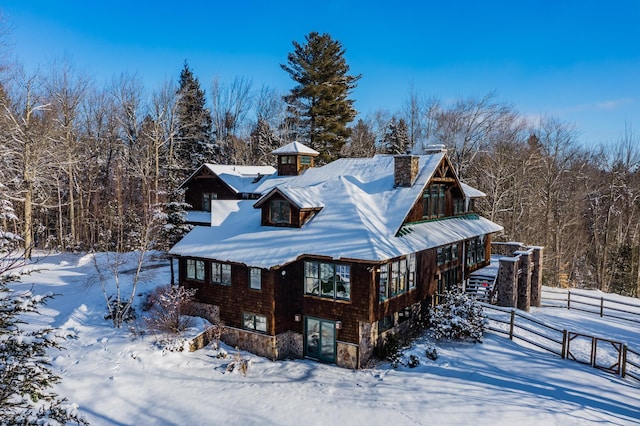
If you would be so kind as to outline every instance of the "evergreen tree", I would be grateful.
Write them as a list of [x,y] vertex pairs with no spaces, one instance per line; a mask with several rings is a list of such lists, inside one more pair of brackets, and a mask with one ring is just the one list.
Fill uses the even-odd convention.
[[210,112],[205,105],[205,93],[201,88],[198,80],[185,62],[184,67],[180,76],[179,88],[177,92],[177,106],[176,111],[178,126],[176,141],[175,155],[177,160],[176,168],[181,179],[185,178],[196,169],[205,162],[215,161],[219,151],[212,140],[212,120]]
[[406,122],[403,118],[398,120],[394,116],[388,125],[383,142],[384,148],[386,153],[395,155],[402,154],[406,154],[411,149],[411,145]]
[[275,156],[271,152],[280,146],[280,141],[276,134],[274,133],[266,120],[259,118],[255,127],[251,133],[250,138],[251,157],[252,162],[258,165],[275,165]]
[[284,99],[288,105],[288,121],[297,122],[299,136],[312,148],[320,152],[320,161],[329,162],[337,158],[350,133],[347,125],[355,118],[356,112],[353,106],[353,101],[348,96],[361,76],[348,76],[349,68],[344,57],[345,51],[340,42],[333,40],[330,35],[311,32],[306,37],[306,44],[302,45],[293,40],[294,51],[288,54],[288,63],[280,65],[297,84]]
[[26,262],[13,251],[19,246],[19,237],[5,231],[2,226],[3,220],[15,218],[11,203],[5,200],[0,200],[0,363],[0,424],[6,425],[64,424],[71,422],[82,424],[88,424],[77,412],[77,406],[58,396],[49,389],[61,379],[52,372],[47,351],[52,348],[60,348],[61,336],[56,335],[55,330],[47,327],[28,331],[21,326],[25,323],[21,318],[22,314],[38,313],[38,308],[53,296],[38,296],[29,291],[14,291],[9,286],[10,282],[18,280],[23,273],[15,271]]

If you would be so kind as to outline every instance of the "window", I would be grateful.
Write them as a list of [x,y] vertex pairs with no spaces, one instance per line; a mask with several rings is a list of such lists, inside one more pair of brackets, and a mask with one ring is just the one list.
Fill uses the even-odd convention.
[[217,199],[217,194],[213,193],[203,193],[202,196],[202,210],[205,211],[211,211],[211,200],[213,200]]
[[350,265],[328,263],[312,261],[304,261],[305,285],[305,294],[318,296],[331,299],[350,300]]
[[309,156],[300,156],[300,164],[303,166],[310,166],[311,162],[311,157]]
[[467,245],[467,265],[471,266],[485,261],[485,237],[484,235],[469,241]]
[[386,264],[380,265],[379,288],[379,301],[383,301],[391,297],[396,296],[416,287],[416,278],[415,274],[416,262],[415,254],[411,254],[405,258]]
[[388,298],[388,264],[384,264],[380,266],[379,291],[379,300],[382,301]]
[[214,284],[218,284],[227,286],[231,286],[231,265],[217,262],[212,262],[211,267],[211,282]]
[[186,273],[186,278],[191,280],[204,281],[205,279],[205,265],[204,261],[200,260],[192,259],[186,259],[187,268]]
[[279,224],[283,223],[290,224],[290,205],[287,201],[281,200],[272,200],[270,204],[270,215],[271,223]]
[[259,268],[250,268],[249,271],[249,288],[257,290],[261,290],[261,280],[262,270]]
[[267,329],[267,323],[266,316],[249,313],[243,313],[243,328],[249,330],[255,331],[263,333],[266,333]]
[[407,259],[408,265],[408,285],[409,289],[417,288],[416,287],[416,258],[415,254],[410,254]]
[[466,213],[465,212],[465,200],[462,198],[458,198],[454,200],[454,215],[458,215]]
[[438,294],[442,295],[446,291],[452,290],[456,287],[458,283],[459,267],[455,266],[450,268],[443,271],[439,274],[437,283],[438,289]]
[[280,156],[280,164],[296,164],[296,157],[294,156],[282,155],[284,156]]
[[393,327],[393,317],[391,315],[383,317],[381,320],[378,321],[378,331],[379,333],[387,330]]
[[405,307],[405,308],[399,311],[398,314],[398,323],[401,323],[406,321],[410,319],[411,317],[411,308],[409,307]]
[[433,219],[443,217],[445,212],[445,193],[446,187],[442,184],[434,184],[426,188],[423,194],[423,219]]

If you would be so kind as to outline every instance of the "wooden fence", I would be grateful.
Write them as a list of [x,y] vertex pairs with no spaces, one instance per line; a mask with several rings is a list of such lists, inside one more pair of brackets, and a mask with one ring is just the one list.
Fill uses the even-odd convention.
[[550,307],[564,307],[571,309],[600,315],[602,317],[610,317],[638,323],[640,323],[640,303],[633,303],[600,296],[596,296],[584,293],[574,290],[566,290],[551,288],[543,288],[543,306]]
[[511,340],[518,339],[563,358],[586,364],[625,378],[632,378],[640,383],[640,353],[631,349],[624,343],[608,339],[570,331],[565,329],[561,329],[545,323],[527,313],[511,308],[504,308],[480,302],[490,323],[487,327],[489,331],[506,336]]

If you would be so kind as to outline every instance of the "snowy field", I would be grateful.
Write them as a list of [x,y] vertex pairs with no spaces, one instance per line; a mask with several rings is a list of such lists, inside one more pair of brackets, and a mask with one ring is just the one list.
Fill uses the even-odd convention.
[[[33,287],[35,293],[52,293],[58,294],[33,321],[58,327],[70,335],[64,350],[52,353],[52,369],[63,378],[55,390],[80,406],[80,410],[93,425],[430,425],[569,425],[592,424],[623,425],[640,424],[640,384],[512,341],[494,334],[487,334],[483,344],[457,343],[437,344],[439,359],[432,361],[425,357],[426,340],[419,340],[404,353],[419,356],[420,364],[417,368],[401,367],[395,370],[387,363],[368,370],[353,371],[306,360],[272,361],[245,353],[241,354],[252,361],[246,375],[225,372],[235,350],[223,347],[231,355],[226,359],[217,358],[218,351],[209,347],[196,352],[162,352],[153,335],[132,334],[130,325],[116,330],[104,317],[106,308],[92,259],[90,255],[54,254],[40,260],[35,267],[41,271],[26,277],[14,287],[25,289]],[[531,312],[545,321],[592,334],[627,339],[630,346],[640,350],[639,325],[619,320],[601,319],[594,315],[558,308],[539,308]],[[145,270],[139,294],[169,282],[169,265]]]

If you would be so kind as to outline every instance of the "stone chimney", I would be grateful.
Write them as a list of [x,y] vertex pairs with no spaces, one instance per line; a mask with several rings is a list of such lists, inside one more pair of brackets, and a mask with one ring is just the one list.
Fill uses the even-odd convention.
[[394,187],[411,187],[417,177],[419,169],[419,157],[411,155],[396,155],[394,158]]

